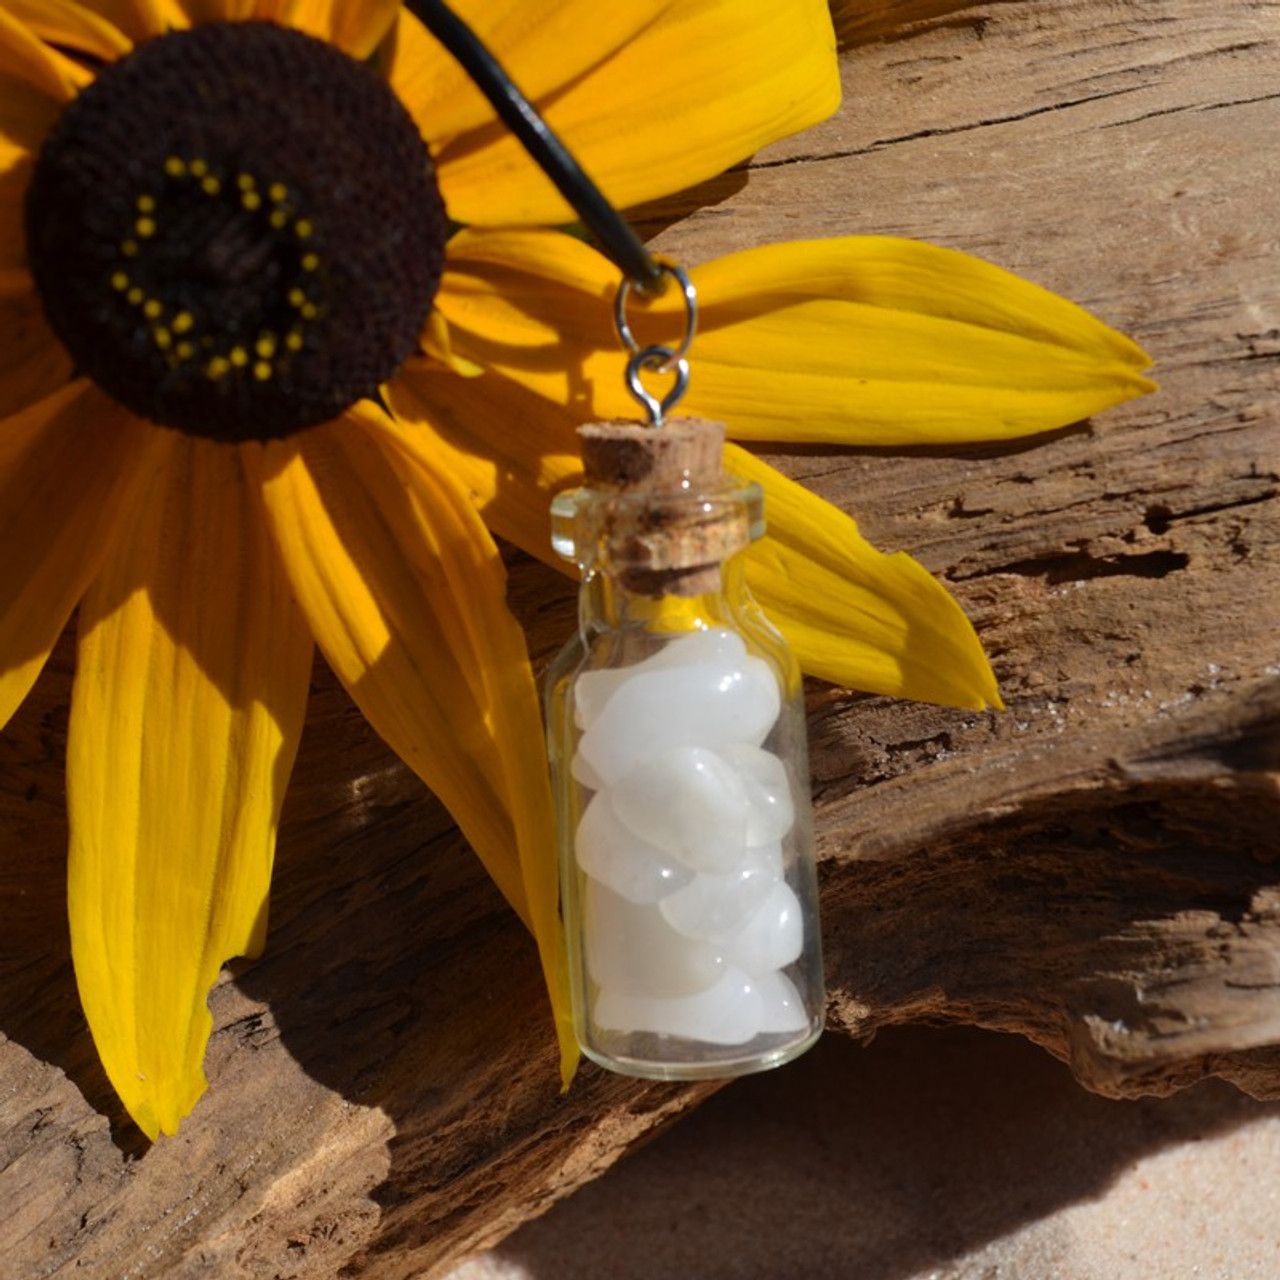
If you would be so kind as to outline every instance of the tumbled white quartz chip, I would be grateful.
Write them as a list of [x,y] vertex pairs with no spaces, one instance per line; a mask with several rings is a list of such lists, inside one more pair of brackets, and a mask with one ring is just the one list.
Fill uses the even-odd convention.
[[751,846],[761,845],[782,839],[795,823],[795,811],[790,782],[784,762],[775,754],[759,747],[742,744],[731,744],[722,748],[721,754],[726,763],[738,771],[744,783],[747,796],[747,843]]
[[761,658],[746,654],[742,639],[729,632],[700,632],[679,638],[654,657],[626,669],[628,677],[615,688],[582,735],[572,765],[575,778],[594,789],[614,784],[641,761],[674,747],[696,745],[714,750],[734,742],[759,747],[779,717],[781,702],[775,675]]
[[677,931],[689,937],[715,941],[731,937],[739,932],[764,903],[781,877],[780,847],[776,868],[760,858],[746,863],[729,875],[699,875],[688,884],[663,898],[660,909],[664,917]]
[[707,943],[683,937],[666,922],[655,905],[639,905],[629,902],[598,882],[588,879],[584,887],[584,944],[588,976],[603,988],[635,995],[672,997],[690,995],[710,988],[722,977],[725,966],[716,949]]
[[574,688],[574,715],[576,726],[581,730],[585,730],[596,720],[608,701],[629,676],[646,665],[642,662],[629,667],[584,671],[578,675]]
[[668,852],[648,843],[627,828],[616,818],[609,795],[601,793],[591,799],[580,821],[575,840],[577,863],[586,874],[602,882],[628,901],[639,904],[652,903],[691,882],[696,873]]
[[677,634],[648,657],[625,667],[611,667],[580,672],[575,683],[575,720],[579,730],[589,728],[621,685],[633,675],[710,662],[741,661],[746,655],[745,643],[739,634],[723,627]]
[[717,943],[718,949],[728,963],[755,974],[782,968],[798,959],[803,949],[803,923],[801,906],[793,890],[785,882],[774,885],[763,904],[735,934]]
[[746,846],[749,795],[741,775],[714,752],[703,747],[678,747],[642,760],[608,790],[614,811],[621,823],[642,839],[665,850],[696,871],[727,872],[739,864]]
[[591,791],[599,792],[606,789],[606,783],[591,766],[580,750],[574,753],[570,763],[570,771],[575,780],[584,788]]
[[787,975],[775,971],[760,975],[755,979],[761,1002],[761,1032],[780,1034],[800,1032],[809,1028],[810,1019],[795,985]]
[[737,632],[724,627],[693,630],[680,634],[651,657],[645,660],[644,666],[649,670],[668,669],[673,667],[739,660],[747,653],[745,639]]
[[630,995],[606,988],[598,991],[593,1007],[594,1020],[603,1028],[616,1031],[660,1033],[715,1044],[729,1045],[746,1043],[759,1033],[762,1017],[761,1001],[755,980],[742,972],[728,969],[714,986],[700,993],[680,998],[658,998]]

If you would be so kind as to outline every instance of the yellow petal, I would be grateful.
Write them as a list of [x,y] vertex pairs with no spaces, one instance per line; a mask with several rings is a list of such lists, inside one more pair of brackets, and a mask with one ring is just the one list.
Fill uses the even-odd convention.
[[388,34],[396,20],[401,0],[228,0],[175,0],[183,6],[186,17],[193,23],[258,20],[289,26],[332,44],[360,60],[368,58]]
[[396,22],[401,0],[364,0],[360,3],[353,3],[349,0],[258,0],[256,17],[280,21],[335,45],[356,59],[368,59]]
[[[580,407],[584,417],[628,415],[636,406],[620,404],[626,359],[614,327],[613,302],[621,277],[616,267],[578,239],[551,230],[462,230],[450,242],[436,307],[447,323],[453,355],[508,376],[550,400]],[[674,308],[668,315],[666,297],[658,304],[673,327]]]
[[28,692],[71,613],[100,564],[108,538],[130,504],[138,477],[157,432],[134,419],[85,381],[80,381],[0,424],[0,727],[6,722]]
[[1012,437],[1063,426],[1155,388],[1140,372],[1152,362],[1136,345],[1077,306],[998,268],[955,251],[903,239],[862,237],[769,246],[716,261],[692,273],[704,305],[694,355],[696,380],[689,407],[726,418],[737,438],[798,440],[877,445],[944,443]]
[[192,25],[220,21],[245,21],[258,17],[260,10],[269,9],[272,0],[171,0],[179,6],[187,22]]
[[[91,9],[136,43],[165,33],[175,27],[185,27],[187,23],[181,7],[181,0],[84,0],[84,6]],[[28,0],[38,4],[41,0]]]
[[[894,445],[994,439],[1059,427],[1154,388],[1139,372],[1150,360],[1136,345],[1070,302],[966,255],[915,242],[877,236],[775,245],[736,254],[692,270],[699,297],[699,333],[692,351],[687,411],[725,420],[733,437],[863,445]],[[449,268],[438,300],[457,356],[498,369],[552,399],[587,398],[591,413],[604,417],[637,412],[623,385],[624,358],[614,339],[611,306],[617,271],[587,245],[550,231],[462,232],[450,246]],[[640,341],[675,341],[684,330],[684,304],[674,289],[650,307],[631,309]]]
[[[516,79],[520,89],[530,100],[553,94],[585,71],[612,56],[653,20],[662,3],[625,0],[601,6],[594,0],[473,0],[469,3],[450,5]],[[486,129],[496,138],[503,130],[496,124],[494,109],[460,65],[406,8],[402,8],[390,43],[388,69],[389,83],[413,116],[434,151],[470,131]]]
[[272,525],[303,610],[327,660],[374,728],[445,804],[504,895],[533,931],[540,950],[566,1057],[573,1053],[559,949],[556,858],[540,711],[523,634],[505,605],[505,574],[497,549],[464,492],[439,459],[409,454],[397,442],[402,435],[380,410],[362,404],[338,421],[268,447],[264,493]]
[[148,482],[82,605],[68,745],[69,897],[73,956],[82,1002],[107,1074],[136,1123],[150,1137],[174,1131],[206,1087],[201,1064],[212,1023],[205,999],[224,959],[260,951],[264,938],[276,826],[305,711],[312,648],[236,448],[153,431],[162,442]]
[[[728,449],[726,467],[765,488],[768,535],[749,552],[745,570],[750,589],[792,645],[805,671],[857,689],[946,704],[978,708],[999,702],[994,680],[968,621],[942,587],[905,554],[883,555],[862,539],[853,520],[740,449]],[[581,470],[572,414],[500,377],[462,378],[411,360],[386,393],[396,415],[415,425],[403,445],[436,460],[469,489],[487,524],[497,533],[563,570],[566,566],[551,553],[548,507],[552,493],[577,480]]]
[[[615,6],[652,13],[652,21],[612,49],[583,43],[609,7],[578,2],[568,6],[581,25],[554,45],[539,45],[542,65],[536,74],[515,49],[494,48],[517,83],[555,72],[559,83],[532,96],[547,120],[614,204],[625,206],[674,192],[725,170],[769,142],[801,130],[830,114],[838,106],[840,89],[830,17],[825,0],[681,0],[677,3]],[[437,153],[442,191],[451,216],[464,223],[487,225],[575,220],[576,216],[514,138],[497,125],[482,125],[443,142]]]
[[582,419],[509,380],[490,374],[479,377],[463,377],[414,357],[384,392],[395,416],[413,427],[399,439],[401,447],[412,450],[425,465],[432,458],[465,488],[489,529],[563,572],[567,564],[551,551],[549,505],[552,495],[580,477],[581,461],[575,426]]
[[0,300],[7,301],[31,295],[33,288],[33,283],[29,272],[23,267],[0,265]]
[[[26,240],[23,222],[23,203],[31,170],[31,162],[25,153],[11,147],[0,137],[0,268],[5,274],[6,282],[5,297],[13,297],[33,293],[34,286],[26,269]],[[5,166],[6,154],[12,163]],[[0,85],[0,98],[6,89]]]
[[0,8],[0,84],[12,77],[37,90],[53,103],[64,104],[93,79],[90,72],[46,44],[22,21],[4,8]]
[[[0,296],[0,334],[6,335],[0,346],[0,415],[15,414],[67,385],[71,375],[72,362],[49,328],[28,275],[23,288],[17,287],[8,296]],[[18,287],[26,273],[20,271],[10,282]]]
[[483,374],[484,370],[481,365],[459,358],[453,350],[447,322],[438,308],[433,307],[419,337],[420,350],[438,365],[464,376],[474,377]]
[[11,14],[26,23],[29,29],[48,43],[86,53],[104,61],[113,61],[130,50],[133,42],[105,16],[70,0],[7,0],[6,7]]
[[1001,705],[996,683],[973,628],[956,602],[929,573],[905,553],[883,554],[862,538],[853,519],[737,446],[728,445],[725,456],[725,469],[764,488],[768,535],[748,550],[747,580],[754,597],[782,629],[804,671],[839,684],[885,695],[977,710]]
[[7,34],[3,26],[3,14],[0,10],[0,184],[0,223],[6,240],[20,236],[22,231],[23,201],[35,153],[43,143],[61,111],[65,102],[31,81],[41,79],[21,62],[10,59],[4,45]]

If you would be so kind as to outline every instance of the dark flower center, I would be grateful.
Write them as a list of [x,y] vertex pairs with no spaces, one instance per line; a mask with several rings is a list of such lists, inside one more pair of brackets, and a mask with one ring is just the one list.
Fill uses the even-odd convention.
[[366,67],[321,40],[265,22],[212,23],[153,39],[106,69],[68,106],[38,156],[25,207],[29,263],[50,324],[80,370],[133,412],[153,422],[221,440],[273,439],[332,418],[390,378],[415,347],[439,283],[448,226],[429,154],[413,122],[387,84]]

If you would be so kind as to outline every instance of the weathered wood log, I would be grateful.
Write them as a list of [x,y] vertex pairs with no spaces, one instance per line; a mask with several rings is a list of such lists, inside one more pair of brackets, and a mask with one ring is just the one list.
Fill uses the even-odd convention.
[[[1265,0],[984,4],[879,0],[841,7],[848,101],[836,119],[691,195],[643,210],[643,227],[689,263],[767,239],[859,232],[910,234],[976,252],[1079,300],[1140,339],[1158,359],[1162,393],[1045,441],[942,452],[777,455],[778,465],[854,513],[878,546],[908,549],[950,585],[975,620],[995,663],[1009,710],[982,715],[897,703],[815,684],[810,706],[834,1024],[854,1034],[914,1019],[972,1022],[1029,1035],[1104,1093],[1163,1092],[1215,1073],[1260,1096],[1280,1096],[1280,532],[1280,277],[1275,216],[1280,118],[1280,11]],[[144,1151],[100,1075],[75,998],[66,938],[61,764],[72,651],[65,645],[0,745],[0,1251],[12,1276],[404,1277],[431,1273],[505,1233],[698,1101],[706,1090],[626,1081],[589,1068],[561,1099],[534,951],[435,803],[381,746],[321,670],[281,840],[269,951],[215,990],[210,1092],[177,1136]],[[515,600],[544,658],[573,625],[573,588],[543,567],[515,557]]]

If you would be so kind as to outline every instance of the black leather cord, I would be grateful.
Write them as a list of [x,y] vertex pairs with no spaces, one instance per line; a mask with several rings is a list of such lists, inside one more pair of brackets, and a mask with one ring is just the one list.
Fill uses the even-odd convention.
[[634,285],[646,293],[659,293],[667,281],[664,271],[620,213],[615,209],[473,31],[441,0],[407,0],[407,6],[424,24],[431,33],[461,65],[504,122],[575,210],[608,256]]

